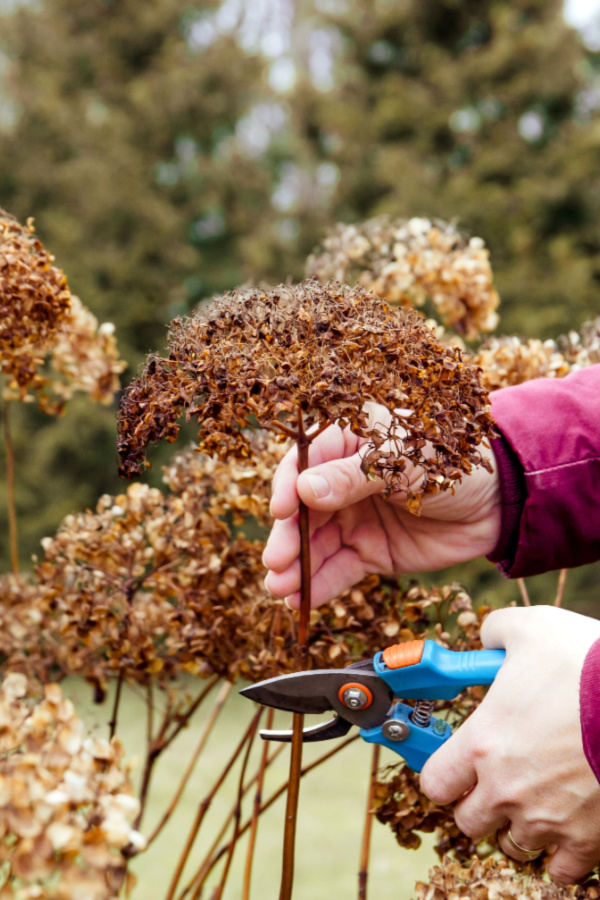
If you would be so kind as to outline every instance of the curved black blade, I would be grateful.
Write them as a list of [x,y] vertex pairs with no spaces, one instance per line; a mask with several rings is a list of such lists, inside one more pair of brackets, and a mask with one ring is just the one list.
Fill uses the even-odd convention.
[[[328,721],[320,724],[303,729],[303,742],[314,742],[332,739],[345,736],[352,726],[351,723],[336,715]],[[261,738],[265,740],[273,740],[285,742],[291,742],[293,734],[293,730],[265,730],[260,731]]]
[[[243,689],[240,693],[244,696],[266,706],[303,714],[320,714],[332,710],[349,723],[366,728],[375,727],[384,721],[393,699],[391,691],[383,680],[371,669],[353,669],[349,668],[340,670],[315,670],[280,676],[260,682]],[[339,697],[340,691],[347,684],[360,685],[368,689],[373,698],[367,708],[351,709],[344,706]]]

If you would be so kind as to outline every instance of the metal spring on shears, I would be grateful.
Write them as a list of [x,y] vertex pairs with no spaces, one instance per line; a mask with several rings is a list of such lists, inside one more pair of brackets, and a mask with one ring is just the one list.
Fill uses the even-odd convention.
[[434,708],[434,700],[417,700],[413,711],[410,716],[411,720],[417,725],[421,727],[428,727]]

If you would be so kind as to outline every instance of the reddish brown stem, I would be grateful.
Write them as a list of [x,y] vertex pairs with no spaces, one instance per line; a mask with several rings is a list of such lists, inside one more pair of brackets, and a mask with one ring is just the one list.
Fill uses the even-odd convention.
[[[297,651],[299,668],[302,670],[307,668],[308,658],[308,646],[311,603],[311,569],[310,546],[309,515],[308,507],[300,500],[299,509],[301,583],[300,591],[301,595],[300,614]],[[309,447],[311,439],[304,430],[301,410],[298,416],[298,473],[304,472],[309,466]]]
[[[204,862],[190,883],[179,896],[179,900],[183,900],[201,876],[202,885],[212,870],[229,848],[229,843],[218,851],[212,858],[208,866]],[[359,736],[358,734],[347,739],[300,771],[303,778],[310,771],[326,761],[350,744],[357,740]],[[278,789],[260,806],[259,815],[261,815],[277,801],[286,791],[288,787],[287,781]],[[240,829],[238,836],[238,841],[251,826],[252,819],[248,819]]]
[[[290,765],[290,771],[285,818],[282,869],[282,876],[279,900],[291,900],[294,874],[295,838],[301,771],[303,715],[294,713]],[[300,591],[301,597],[297,647],[298,670],[307,669],[309,646],[308,648],[311,601],[311,576],[309,512],[305,504],[300,500],[299,509],[300,554],[301,582]],[[305,433],[302,411],[298,408],[298,430],[297,441],[299,474],[308,468],[310,437]]]
[[566,582],[567,577],[568,573],[568,569],[564,568],[560,570],[557,588],[557,591],[554,602],[554,606],[561,607],[563,601]]
[[161,752],[172,743],[178,735],[187,725],[189,720],[215,685],[220,681],[220,675],[215,675],[207,684],[185,713],[177,716],[177,725],[169,735],[165,736],[167,728],[171,721],[166,721],[166,726],[161,734],[161,738],[163,739],[163,743],[160,748]]
[[[244,779],[259,720],[265,708],[260,708],[253,721],[253,727],[247,745],[242,765],[238,784],[238,788],[234,814],[234,830],[232,838],[230,842],[226,860],[220,882],[213,894],[213,900],[221,900],[222,895],[228,878],[234,853],[239,837],[241,814],[241,806],[244,793]],[[199,900],[202,889],[200,885],[193,895],[191,900]]]
[[531,606],[531,604],[527,588],[525,582],[523,578],[518,578],[518,584],[521,595],[522,601],[524,606]]
[[373,748],[370,779],[363,832],[362,844],[359,875],[359,885],[358,900],[367,900],[367,891],[368,873],[373,815],[373,805],[375,788],[379,764],[380,746],[376,743]]
[[120,703],[122,687],[124,678],[124,671],[122,668],[119,672],[116,688],[115,695],[111,719],[109,723],[109,740],[112,740],[115,734],[117,725],[118,711]]
[[[258,825],[259,813],[262,797],[263,784],[268,761],[269,742],[265,740],[262,752],[260,764],[257,779],[257,786],[254,798],[254,803],[252,816],[246,857],[242,895],[242,900],[249,900],[252,869]],[[268,731],[273,728],[274,711],[271,707],[268,711],[266,727]]]
[[253,733],[257,716],[255,716],[237,745],[224,768],[209,792],[199,805],[198,810],[187,839],[184,848],[178,861],[165,900],[173,900],[177,887],[192,848],[205,816],[216,794],[225,780],[240,753]]
[[[180,896],[180,900],[185,897],[190,890],[194,888],[202,887],[207,876],[213,868],[217,858],[221,858],[227,847],[223,850],[219,850],[221,842],[235,814],[237,806],[237,800],[226,817],[219,832],[216,836],[201,865],[194,877],[193,882],[188,885]],[[285,745],[281,743],[271,757],[267,757],[266,767],[272,764],[284,749]],[[250,789],[258,780],[260,773],[256,773],[244,788],[244,793]],[[265,747],[268,751],[268,742],[265,742]]]
[[175,793],[161,819],[148,839],[147,845],[151,844],[162,830],[172,815],[181,797],[192,772],[228,696],[232,688],[232,683],[224,682],[209,716],[206,722],[198,743],[190,759]]
[[[135,829],[139,827],[145,808],[154,767],[160,755],[172,742],[189,720],[191,716],[219,680],[219,676],[215,676],[205,687],[187,711],[180,716],[177,725],[168,737],[165,735],[173,719],[171,701],[168,702],[160,729],[156,738],[149,743],[142,778],[142,785],[140,791],[140,810],[134,824]],[[149,707],[148,713],[152,716],[152,711]]]
[[13,574],[19,574],[18,537],[15,492],[14,451],[10,426],[10,401],[4,401],[3,411],[4,433],[5,438],[6,456],[7,495],[8,505],[9,535],[11,562],[11,567]]
[[280,422],[275,421],[271,424],[281,432],[294,440],[297,440],[298,436],[292,429]]

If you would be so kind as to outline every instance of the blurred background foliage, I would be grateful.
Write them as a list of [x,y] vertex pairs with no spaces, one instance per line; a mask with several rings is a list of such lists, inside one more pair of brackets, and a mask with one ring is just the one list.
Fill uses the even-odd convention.
[[[352,222],[384,212],[397,216],[439,216],[483,238],[489,247],[501,300],[499,333],[553,337],[599,313],[600,251],[600,79],[597,56],[566,23],[560,0],[228,0],[194,3],[183,0],[0,0],[0,205],[22,220],[34,214],[38,233],[68,276],[71,288],[101,321],[113,321],[130,380],[147,352],[164,346],[167,322],[205,299],[244,282],[278,282],[302,277],[305,257],[334,221]],[[116,475],[114,409],[96,408],[77,398],[57,420],[27,407],[18,410],[14,427],[18,464],[18,501],[23,565],[68,511],[94,505],[101,492],[122,490]],[[499,585],[495,570],[482,561],[460,575],[473,592]],[[598,572],[581,574],[582,602],[598,589]],[[535,600],[549,599],[550,575],[531,591]],[[0,496],[0,533],[7,533],[4,497]],[[154,480],[166,455],[154,454]],[[2,540],[2,563],[8,568],[8,541]]]

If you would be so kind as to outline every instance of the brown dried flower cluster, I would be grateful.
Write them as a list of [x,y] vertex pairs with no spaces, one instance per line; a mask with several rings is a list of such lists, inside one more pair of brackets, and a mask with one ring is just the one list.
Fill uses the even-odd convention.
[[30,391],[38,392],[45,386],[45,380],[37,371],[56,336],[69,314],[71,296],[64,273],[53,265],[54,260],[35,236],[31,219],[24,228],[0,208],[0,365],[12,388],[24,399]]
[[269,511],[272,480],[277,466],[290,446],[269,437],[266,432],[254,431],[249,437],[252,454],[250,459],[241,461],[232,457],[222,460],[198,452],[187,451],[176,454],[170,464],[163,469],[163,481],[173,493],[181,495],[193,492],[205,497],[211,512],[220,517],[231,515],[233,525],[244,525],[248,516],[253,516],[261,526],[269,527],[273,524]]
[[479,349],[472,360],[483,369],[483,382],[488,391],[522,383],[537,378],[561,378],[576,370],[600,362],[600,319],[583,324],[580,334],[574,331],[556,340],[523,339],[516,337],[491,337]]
[[[84,391],[99,402],[110,403],[119,386],[118,375],[126,366],[118,357],[112,326],[108,323],[99,327],[97,321],[78,299],[70,294],[65,274],[53,265],[54,259],[35,236],[32,220],[24,227],[0,208],[0,368],[8,381],[3,391],[4,399],[30,401],[36,398],[43,410],[55,414],[60,411],[74,390]],[[57,380],[50,375],[48,362],[62,378]]]
[[107,323],[99,324],[97,319],[82,303],[78,297],[72,294],[70,313],[57,334],[52,347],[51,360],[52,368],[67,380],[61,381],[52,380],[52,390],[65,402],[70,399],[74,391],[86,392],[93,401],[103,404],[110,404],[120,387],[119,376],[126,367],[126,363],[119,358],[113,324]]
[[593,878],[580,885],[561,886],[546,879],[540,874],[534,874],[530,866],[519,876],[511,864],[489,858],[482,862],[476,859],[468,866],[462,867],[447,856],[442,865],[433,867],[429,872],[430,879],[428,884],[417,882],[415,900],[459,900],[464,897],[470,900],[599,900],[600,890],[597,879]]
[[[139,484],[131,485],[125,495],[101,498],[96,511],[68,517],[54,537],[43,540],[44,557],[37,566],[35,583],[12,575],[0,578],[0,650],[8,667],[47,680],[69,674],[82,674],[101,691],[108,677],[119,675],[146,685],[151,678],[163,685],[183,672],[255,680],[294,670],[297,616],[265,594],[261,558],[264,544],[232,536],[225,517],[244,525],[250,515],[260,524],[268,524],[268,500],[273,472],[284,448],[261,435],[253,436],[254,459],[217,461],[193,452],[180,453],[165,471],[170,494]],[[429,591],[413,585],[406,590],[372,577],[312,615],[310,653],[313,667],[343,666],[399,641],[423,637],[429,626],[432,611],[445,606],[452,615],[475,618],[467,594],[455,587]],[[451,639],[438,622],[436,634],[442,642]]]
[[497,326],[499,297],[493,286],[489,254],[480,238],[465,238],[454,225],[425,218],[397,219],[382,216],[354,225],[338,224],[308,260],[307,273],[325,281],[331,279],[347,283],[357,283],[393,304],[421,306],[428,298],[432,301],[443,323],[468,338],[476,337],[480,331],[492,331]]
[[116,738],[112,742],[84,737],[83,725],[69,700],[63,699],[58,685],[46,685],[43,699],[34,704],[30,698],[31,688],[24,675],[13,673],[6,676],[0,687],[0,718],[2,722],[0,742],[0,862],[5,868],[6,880],[0,893],[4,900],[72,900],[77,897],[93,900],[115,900],[125,879],[126,861],[122,851],[127,847],[144,848],[144,839],[129,823],[139,809],[138,801],[133,797],[127,774],[121,769],[122,749]]
[[[408,492],[409,508],[418,513],[421,495],[450,488],[474,465],[490,465],[478,448],[492,427],[486,395],[479,383],[479,369],[465,362],[461,350],[440,345],[419,314],[409,309],[393,309],[386,303],[361,289],[309,281],[296,287],[283,287],[271,292],[237,291],[217,301],[207,316],[175,320],[169,337],[170,353],[166,360],[153,355],[141,377],[131,383],[122,397],[118,446],[122,459],[121,474],[129,478],[141,472],[149,443],[163,439],[176,440],[181,415],[198,419],[201,449],[219,456],[247,457],[252,452],[245,429],[253,418],[260,426],[297,438],[313,425],[321,429],[334,421],[369,439],[364,458],[365,475],[384,477],[389,491],[408,490],[406,470],[408,460],[424,473],[420,485]],[[383,405],[389,410],[389,421],[369,426],[364,406],[368,400]],[[431,455],[422,453],[428,441],[435,450]]]

